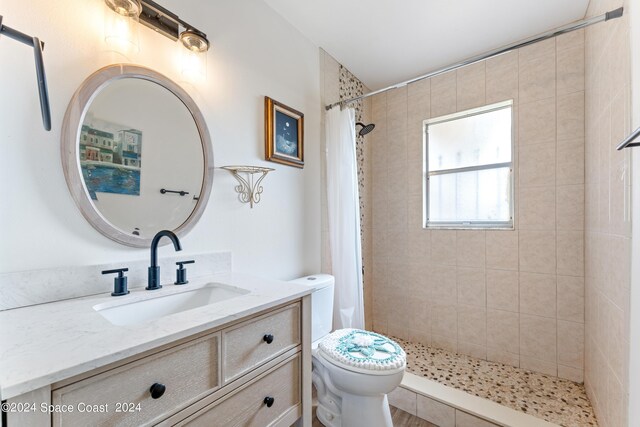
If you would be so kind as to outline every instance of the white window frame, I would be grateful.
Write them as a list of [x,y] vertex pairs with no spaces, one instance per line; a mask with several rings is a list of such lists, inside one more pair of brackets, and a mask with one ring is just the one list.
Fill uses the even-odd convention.
[[[424,173],[423,182],[423,228],[434,229],[502,229],[511,230],[515,229],[514,214],[515,209],[514,184],[515,123],[514,116],[513,100],[509,100],[431,119],[423,120],[423,145],[424,157],[423,169]],[[429,126],[437,124],[456,120],[507,108],[511,109],[511,161],[507,162],[434,171],[429,171]],[[429,183],[431,176],[490,169],[495,169],[509,167],[509,201],[510,219],[506,221],[430,221],[429,214],[430,206]]]

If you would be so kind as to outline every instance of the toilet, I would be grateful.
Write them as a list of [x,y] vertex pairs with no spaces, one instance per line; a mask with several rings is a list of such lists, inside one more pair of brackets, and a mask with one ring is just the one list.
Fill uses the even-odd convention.
[[317,391],[318,406],[316,413],[318,419],[325,427],[393,427],[387,398],[387,394],[395,389],[401,382],[406,364],[406,354],[398,344],[384,336],[373,332],[356,329],[342,329],[332,332],[334,285],[333,275],[317,274],[296,279],[291,282],[314,288],[311,295],[312,315],[312,352],[313,370],[312,379]]

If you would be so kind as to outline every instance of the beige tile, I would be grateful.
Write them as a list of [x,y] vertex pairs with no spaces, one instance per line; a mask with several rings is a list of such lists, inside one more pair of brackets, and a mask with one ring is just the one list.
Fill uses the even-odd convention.
[[585,69],[584,46],[579,46],[573,48],[567,49],[557,56],[557,94],[560,95],[577,92],[585,90]]
[[519,231],[519,259],[521,272],[548,273],[552,274],[556,272],[556,233],[552,231]]
[[552,274],[543,274],[520,272],[520,312],[522,313],[553,318],[556,318],[556,276]]
[[511,366],[518,367],[520,366],[519,359],[519,352],[514,353],[510,353],[504,350],[487,347],[487,360],[491,362],[495,362],[500,363]]
[[448,405],[421,395],[417,395],[417,416],[420,418],[430,422],[440,427],[455,427],[455,409]]
[[466,355],[477,359],[486,360],[487,349],[485,345],[481,345],[463,342],[459,340],[458,344],[458,348],[457,352],[460,354]]
[[485,273],[484,268],[479,268],[457,267],[457,280],[458,304],[463,304],[486,307],[486,296]]
[[520,188],[544,186],[555,186],[556,152],[556,146],[552,141],[547,143],[528,145],[519,147],[519,180]]
[[557,370],[558,368],[558,374],[557,374],[559,378],[567,379],[571,381],[579,383],[583,383],[584,379],[584,370],[581,368],[576,368],[558,365]]
[[431,104],[430,108],[432,117],[438,117],[444,115],[453,113],[457,111],[457,106],[456,71],[453,71],[431,78]]
[[522,48],[518,50],[519,55],[519,59],[521,63],[533,60],[538,58],[555,54],[556,46],[556,40],[552,38],[544,41],[538,42]]
[[585,38],[584,35],[585,31],[583,28],[579,30],[570,32],[556,37],[556,48],[558,52],[563,51],[567,49],[571,49],[580,47],[584,48],[584,42]]
[[430,330],[424,331],[426,330],[413,329],[411,326],[408,331],[408,339],[410,342],[417,343],[421,344],[425,346],[432,346],[431,334]]
[[402,339],[408,340],[409,337],[408,332],[408,328],[407,323],[399,321],[399,320],[392,316],[387,320],[387,332],[390,336],[395,337]]
[[457,307],[453,304],[447,305],[438,303],[432,306],[431,311],[432,335],[433,341],[437,340],[437,336],[442,336],[447,337],[453,340],[457,340],[457,330],[458,326],[457,313]]
[[386,244],[387,258],[390,262],[402,263],[406,263],[407,237],[408,232],[401,230],[397,229],[395,230],[390,230],[387,234]]
[[519,122],[519,127],[518,131],[519,137],[519,144],[523,145],[545,141],[554,141],[556,137],[556,102],[554,98],[550,98],[533,102],[521,103],[518,108]]
[[492,308],[517,312],[519,307],[519,275],[517,271],[491,270],[486,270],[487,299],[487,307]]
[[418,263],[425,264],[430,262],[431,245],[430,236],[430,231],[420,228],[416,231],[409,231],[407,234],[407,261],[410,263]]
[[570,230],[579,231],[584,230],[584,215],[585,203],[584,185],[571,185],[569,186],[558,186],[556,190],[557,191],[556,202],[556,212],[557,218],[556,222],[558,230]]
[[584,324],[559,320],[558,323],[557,339],[558,343],[558,364],[581,369],[584,365]]
[[435,264],[456,265],[457,254],[456,247],[456,231],[448,230],[431,230],[431,258],[433,263]]
[[[512,99],[517,103],[518,97],[518,65],[516,55],[515,61],[507,59],[503,62],[498,63],[491,65],[487,61],[486,74],[486,102],[489,104]],[[501,58],[508,55],[502,55],[497,58]],[[505,64],[499,67],[498,64]]]
[[558,231],[557,236],[557,274],[571,276],[584,276],[584,239],[583,232],[579,231]]
[[431,319],[429,307],[429,298],[422,298],[411,296],[407,301],[404,311],[407,311],[407,316],[412,328],[424,331],[430,331],[431,327]]
[[580,184],[584,184],[585,164],[585,147],[583,138],[568,140],[558,140],[557,145],[556,176],[556,185]]
[[417,397],[416,393],[406,389],[402,387],[398,387],[391,392],[387,394],[389,404],[406,412],[412,415],[416,415]]
[[430,79],[425,79],[408,85],[408,114],[410,119],[415,119],[419,118],[420,122],[430,117],[430,100],[431,96],[430,91]]
[[554,186],[544,186],[542,187],[525,187],[520,190],[519,197],[519,228],[522,230],[551,230],[555,229],[556,223],[556,190]]
[[520,368],[523,369],[535,372],[537,372],[552,376],[557,376],[558,367],[555,361],[552,362],[524,356],[520,356]]
[[507,53],[490,58],[486,60],[486,68],[487,72],[495,71],[495,69],[508,67],[509,68],[515,68],[517,73],[517,69],[519,60],[518,55],[518,51],[516,50]]
[[373,330],[378,333],[385,335],[389,334],[388,333],[386,319],[382,319],[378,317],[374,317],[373,322]]
[[514,230],[505,231],[499,230],[490,230],[486,232],[486,267],[492,269],[518,270],[518,231]]
[[607,395],[608,414],[610,419],[610,425],[615,426],[629,426],[632,424],[628,424],[623,421],[624,417],[623,412],[625,412],[625,408],[628,406],[625,401],[625,397],[627,390],[615,376],[609,375],[607,379],[606,391]]
[[461,342],[482,346],[486,346],[486,309],[484,308],[459,304],[457,309],[458,313],[458,341]]
[[485,230],[460,230],[456,232],[457,262],[457,266],[474,267],[484,267],[485,263]]
[[456,427],[496,427],[496,425],[490,422],[470,414],[456,409]]
[[584,323],[584,278],[580,277],[564,276],[557,276],[557,318],[559,319],[582,323]]
[[555,53],[539,57],[526,62],[520,61],[519,80],[519,99],[522,103],[551,98],[556,95],[556,62]]
[[[407,228],[410,233],[418,234],[425,233],[430,233],[430,231],[424,229],[423,206],[423,202],[422,195],[411,195],[408,197],[407,206],[408,215],[407,220]],[[430,253],[430,241],[429,243],[429,255]]]
[[432,336],[432,345],[435,347],[454,352],[457,352],[458,347],[457,346],[457,338],[455,335],[451,336],[445,335],[439,335],[434,333]]
[[609,358],[608,362],[614,375],[621,379],[625,378],[627,374],[628,364],[627,355],[629,350],[629,346],[627,342],[628,332],[628,321],[625,317],[625,313],[619,308],[609,301],[606,305],[606,327],[607,335],[602,344],[606,348]]
[[556,319],[520,314],[520,345],[521,367],[528,369],[522,365],[523,357],[536,359],[549,362],[555,364],[557,351],[556,340],[557,335],[556,330]]
[[557,97],[557,136],[558,140],[574,139],[584,137],[585,127],[585,115],[584,92],[577,92]]
[[[408,203],[406,198],[401,198],[403,199],[389,200],[388,205],[388,217],[387,230],[394,232],[391,234],[400,233],[406,233],[408,225]],[[395,253],[399,256],[404,256],[404,254],[399,254]]]
[[485,90],[486,75],[484,62],[480,62],[475,64],[464,67],[457,70],[457,110],[461,111],[485,105],[486,101]]
[[433,301],[438,303],[455,304],[457,303],[457,291],[456,270],[456,266],[436,265],[431,266],[430,285]]
[[501,350],[511,354],[517,354],[519,351],[519,314],[511,312],[498,310],[493,310],[489,309],[487,312],[487,347]]

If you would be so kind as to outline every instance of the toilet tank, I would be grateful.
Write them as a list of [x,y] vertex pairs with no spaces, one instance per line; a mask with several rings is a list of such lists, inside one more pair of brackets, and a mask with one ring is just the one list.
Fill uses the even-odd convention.
[[311,295],[312,315],[312,342],[315,342],[328,335],[332,330],[334,291],[334,277],[327,274],[316,274],[291,280],[290,282],[306,286],[312,287],[313,291]]

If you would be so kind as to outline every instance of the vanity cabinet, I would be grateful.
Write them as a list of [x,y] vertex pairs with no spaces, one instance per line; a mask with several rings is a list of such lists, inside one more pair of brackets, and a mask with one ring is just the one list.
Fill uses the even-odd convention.
[[[45,417],[18,415],[10,416],[5,427],[42,426],[165,426],[290,426],[295,423],[301,426],[311,426],[311,386],[310,311],[309,296],[239,319],[124,360],[50,385],[46,394],[40,389],[28,396],[47,396],[55,411]],[[64,407],[73,408],[73,412],[57,411]],[[27,394],[12,400],[23,401]]]

